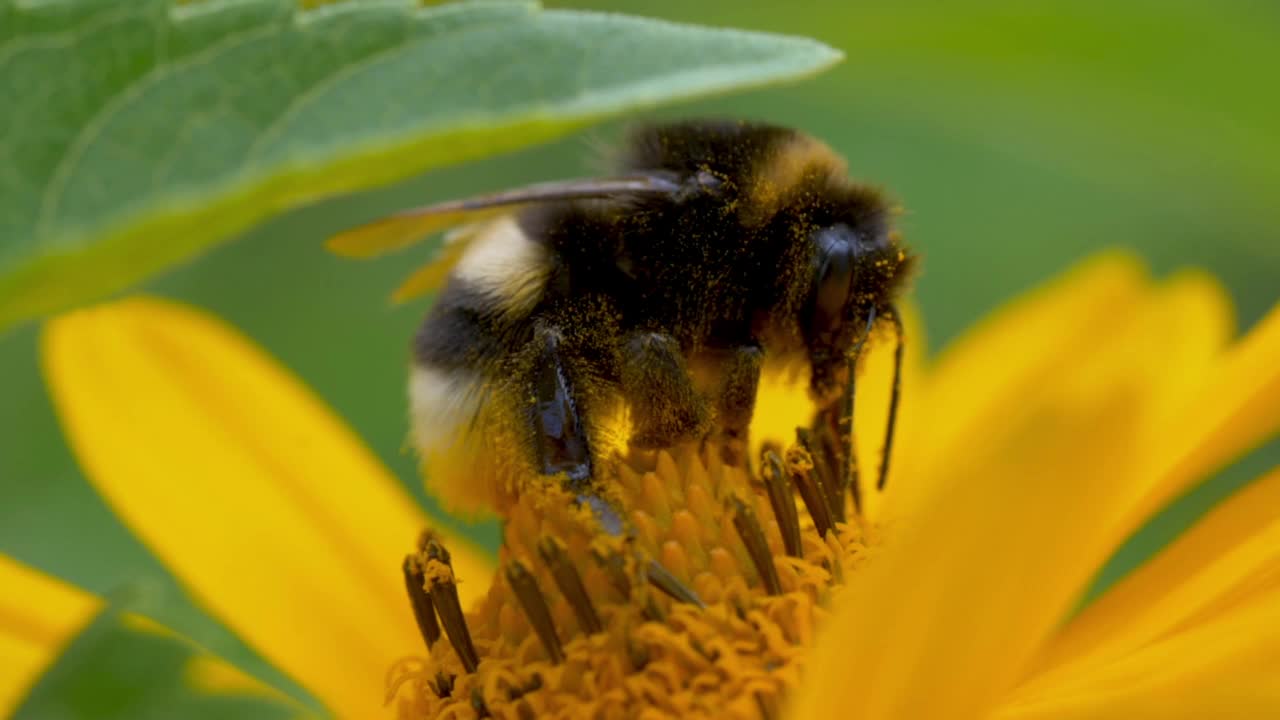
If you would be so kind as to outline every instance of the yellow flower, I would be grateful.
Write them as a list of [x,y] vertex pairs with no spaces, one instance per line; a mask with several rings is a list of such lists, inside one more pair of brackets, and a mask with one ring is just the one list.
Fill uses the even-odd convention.
[[[686,715],[900,718],[1274,717],[1280,711],[1280,471],[1272,471],[1212,510],[1176,542],[1079,612],[1072,612],[1091,579],[1117,546],[1172,498],[1271,437],[1280,429],[1280,307],[1237,343],[1222,292],[1204,276],[1184,273],[1156,286],[1127,258],[1103,257],[991,317],[926,367],[913,340],[892,474],[884,494],[863,483],[861,515],[842,497],[847,520],[822,533],[822,494],[784,493],[798,510],[795,529],[776,521],[787,505],[767,493],[768,483],[822,479],[822,454],[790,453],[781,472],[770,465],[751,477],[689,449],[617,463],[612,480],[637,529],[636,547],[593,539],[555,491],[528,492],[507,522],[502,574],[489,584],[492,562],[460,539],[427,537],[405,566],[433,615],[460,632],[447,600],[454,587],[461,593],[477,672],[470,674],[456,638],[435,641],[427,658],[398,563],[418,531],[431,524],[342,425],[294,380],[231,331],[201,314],[157,301],[130,300],[53,320],[45,333],[44,364],[61,420],[86,474],[122,518],[213,615],[342,718],[377,715],[390,679],[395,701],[387,714],[476,713],[640,714],[646,707]],[[0,601],[0,649],[29,624],[53,629],[28,635],[23,678],[0,686],[14,698],[92,611],[92,600],[46,608],[31,588],[22,614]],[[655,558],[706,605],[704,609],[615,581],[612,562],[633,580],[644,557]],[[857,428],[882,427],[886,361],[882,351],[869,358],[860,390]],[[798,404],[781,394],[763,397],[756,434],[777,436],[797,420]],[[876,432],[858,433],[864,466],[877,456]],[[589,601],[572,590],[575,573]]]

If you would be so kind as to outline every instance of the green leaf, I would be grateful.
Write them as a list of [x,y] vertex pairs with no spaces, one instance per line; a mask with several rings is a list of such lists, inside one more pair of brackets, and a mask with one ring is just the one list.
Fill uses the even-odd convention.
[[299,11],[294,0],[214,0],[178,6],[167,0],[0,0],[0,328],[111,293],[226,239],[275,212],[323,196],[387,183],[424,170],[552,138],[594,120],[636,108],[814,73],[840,59],[837,51],[808,39],[694,26],[609,14],[548,10],[521,3],[466,3],[421,9],[411,0],[364,0]]
[[188,720],[235,718],[254,720],[318,717],[320,712],[262,684],[164,628],[118,606],[110,606],[76,636],[34,686],[12,716],[13,720],[68,720],[90,718],[97,720],[139,720],[173,718]]

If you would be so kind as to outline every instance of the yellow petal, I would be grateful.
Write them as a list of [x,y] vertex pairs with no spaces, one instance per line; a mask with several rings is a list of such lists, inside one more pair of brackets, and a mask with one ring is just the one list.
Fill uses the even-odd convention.
[[90,595],[0,555],[0,641],[0,717],[7,717],[22,700],[41,673],[51,664],[66,643],[89,622],[101,607],[100,601]]
[[1017,300],[980,323],[941,353],[922,399],[928,413],[928,431],[913,439],[914,475],[910,484],[898,484],[887,499],[896,515],[910,513],[912,504],[926,502],[936,491],[920,478],[946,477],[941,470],[960,454],[970,454],[976,445],[984,442],[991,428],[1003,425],[1009,408],[1024,405],[1026,398],[1074,369],[1104,335],[1114,336],[1118,328],[1129,321],[1142,299],[1147,283],[1140,265],[1129,255],[1109,254],[1092,259],[1059,279]]
[[[1153,394],[1145,401],[1151,405],[1149,418],[1153,425],[1162,425],[1195,401],[1232,339],[1234,332],[1234,313],[1227,292],[1215,278],[1201,271],[1185,270],[1161,282],[1145,305],[1142,317],[1143,347],[1134,352],[1145,352],[1150,361],[1143,363]],[[1168,438],[1163,435],[1154,439],[1159,454],[1168,455]]]
[[1162,463],[1153,472],[1153,487],[1145,499],[1134,511],[1134,523],[1153,512],[1192,484],[1275,435],[1280,429],[1280,305],[1276,305],[1243,339],[1220,358],[1197,394],[1168,426],[1165,442],[1170,451],[1161,456]]
[[1233,495],[1159,554],[1092,603],[1060,632],[1039,662],[1044,671],[1024,692],[1033,695],[1087,667],[1133,652],[1187,626],[1226,611],[1264,588],[1280,582],[1280,468]]
[[[1232,329],[1232,313],[1225,291],[1211,278],[1198,272],[1182,272],[1155,287],[1127,294],[1123,261],[1112,267],[1101,260],[1091,271],[1070,275],[1059,291],[1093,298],[1091,306],[1081,299],[1075,310],[1094,317],[1084,325],[1053,316],[1045,299],[1032,299],[1031,309],[1040,309],[1042,317],[1026,316],[1025,342],[1051,356],[1038,364],[1007,360],[1005,340],[990,345],[983,375],[964,382],[954,367],[949,378],[937,378],[927,399],[934,438],[922,438],[921,476],[947,478],[945,467],[956,454],[978,452],[985,443],[1001,443],[1000,434],[1017,425],[1017,418],[1035,406],[1040,396],[1069,376],[1095,376],[1098,382],[1123,384],[1139,416],[1134,452],[1146,458],[1125,481],[1135,509],[1159,477],[1155,470],[1169,455],[1170,422],[1182,422],[1185,411],[1196,403],[1207,378],[1213,374]],[[1117,544],[1146,516],[1131,509],[1116,526],[1111,541]],[[937,491],[915,477],[904,494],[919,496]],[[1049,326],[1067,336],[1051,341],[1036,337],[1036,326]],[[963,372],[978,372],[978,348],[966,348],[960,355],[972,355]],[[1086,452],[1078,454],[1081,472],[1094,472]],[[965,427],[955,425],[958,416],[968,416]],[[967,413],[981,407],[976,416]],[[958,389],[943,383],[958,383]]]
[[938,492],[897,523],[885,549],[855,575],[835,602],[832,618],[823,627],[792,717],[939,718],[960,719],[979,717],[1016,682],[1030,660],[1065,615],[1107,551],[1108,530],[1133,497],[1126,485],[1138,423],[1133,372],[1106,372],[1119,360],[1099,351],[1038,391],[1034,401],[1008,407],[1005,427],[973,453],[956,454],[942,469],[954,482],[925,478]]
[[[378,710],[386,667],[404,653],[421,650],[400,575],[400,560],[428,520],[359,440],[306,388],[234,330],[199,311],[159,300],[133,299],[65,315],[50,322],[42,338],[43,366],[63,428],[89,480],[133,531],[203,604],[266,658],[301,682],[340,716],[363,717]],[[459,539],[449,542],[468,597],[482,594],[491,572],[483,554]]]
[[1084,352],[1097,353],[1103,344],[1116,358],[1111,371],[1131,374],[1137,394],[1132,399],[1141,411],[1141,433],[1134,451],[1141,456],[1130,479],[1133,505],[1115,526],[1110,541],[1117,547],[1157,509],[1149,504],[1153,487],[1159,484],[1161,470],[1176,446],[1171,444],[1171,432],[1184,425],[1186,412],[1202,403],[1200,393],[1215,373],[1232,334],[1233,314],[1226,292],[1213,278],[1198,272],[1184,271],[1169,278],[1146,294],[1126,323],[1117,324],[1111,334],[1101,333],[1092,347]]
[[1091,720],[1178,719],[1251,720],[1280,717],[1280,590],[1272,590],[1227,613],[1111,662],[1098,665],[1053,688],[1053,692],[1006,707],[993,716],[1003,720]]

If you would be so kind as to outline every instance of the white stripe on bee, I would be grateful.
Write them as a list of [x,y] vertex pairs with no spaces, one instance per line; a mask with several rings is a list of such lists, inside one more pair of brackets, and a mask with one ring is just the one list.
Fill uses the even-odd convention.
[[466,432],[478,413],[481,403],[481,381],[474,373],[464,370],[445,370],[417,363],[411,371],[409,381],[409,398],[413,441],[418,450],[425,455],[444,450],[458,442],[461,434]]
[[477,235],[454,269],[454,276],[494,299],[506,313],[524,314],[532,310],[541,297],[551,266],[550,252],[546,246],[529,238],[512,215],[491,222],[477,231]]

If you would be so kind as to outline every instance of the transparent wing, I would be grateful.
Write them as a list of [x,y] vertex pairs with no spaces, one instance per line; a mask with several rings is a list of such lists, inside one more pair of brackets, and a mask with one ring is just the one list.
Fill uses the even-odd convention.
[[615,197],[621,195],[657,195],[674,194],[681,187],[673,180],[655,175],[633,175],[615,177],[578,179],[540,183],[505,191],[406,210],[345,231],[330,238],[325,245],[330,251],[342,256],[354,258],[370,258],[405,248],[431,235],[454,226],[482,221],[510,212],[514,206],[575,199]]
[[432,258],[409,275],[392,294],[391,299],[394,304],[399,304],[436,290],[443,286],[453,268],[458,262],[471,241],[488,231],[491,222],[476,222],[459,227],[448,233]]

